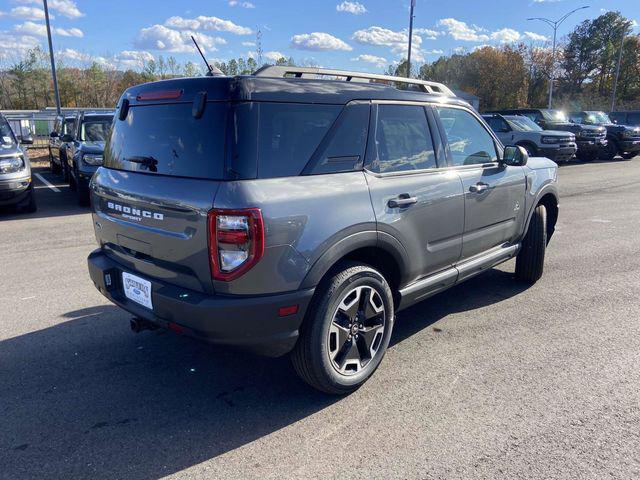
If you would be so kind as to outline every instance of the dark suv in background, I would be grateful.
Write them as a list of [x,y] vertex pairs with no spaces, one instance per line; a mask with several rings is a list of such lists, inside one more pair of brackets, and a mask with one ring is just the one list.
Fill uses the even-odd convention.
[[66,182],[70,179],[66,168],[67,160],[66,156],[67,152],[67,148],[75,132],[75,127],[76,113],[55,116],[54,126],[49,138],[49,155],[50,169],[52,173],[62,173]]
[[617,111],[609,113],[609,118],[616,124],[621,125],[625,125],[635,127],[640,127],[640,111]]
[[67,161],[66,168],[69,173],[69,184],[71,189],[76,191],[79,204],[85,206],[89,204],[89,181],[97,169],[103,162],[103,155],[105,143],[113,118],[113,113],[107,112],[92,112],[84,111],[77,114],[73,124],[75,129],[68,145],[65,157]]
[[[133,331],[162,327],[219,344],[233,345],[276,356],[290,352],[295,371],[309,384],[328,393],[348,393],[364,383],[379,366],[390,340],[397,312],[516,256],[516,278],[532,284],[542,276],[545,251],[558,217],[557,165],[546,158],[530,158],[521,146],[503,146],[475,110],[441,84],[419,80],[313,68],[265,67],[252,76],[173,79],[131,87],[121,97],[105,150],[104,161],[91,180],[94,231],[99,245],[88,257],[90,277],[101,294],[133,314]],[[394,88],[397,83],[411,84],[413,91]]]
[[581,125],[595,125],[606,128],[607,136],[607,145],[601,150],[600,155],[603,159],[610,160],[619,155],[626,159],[630,159],[636,156],[640,150],[640,127],[635,127],[614,123],[605,112],[599,111],[577,111],[568,113],[569,118],[573,123]]
[[526,109],[509,109],[486,113],[499,113],[509,115],[523,115],[528,117],[545,130],[559,130],[572,132],[575,136],[577,147],[576,156],[580,159],[586,161],[591,161],[596,159],[603,148],[606,148],[607,142],[606,128],[592,125],[583,125],[570,122],[566,114],[562,110],[548,109],[524,108]]

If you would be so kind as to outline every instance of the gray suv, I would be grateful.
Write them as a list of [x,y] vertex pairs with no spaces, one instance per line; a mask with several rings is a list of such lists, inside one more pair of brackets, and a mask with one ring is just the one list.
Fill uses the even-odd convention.
[[103,295],[135,316],[130,324],[135,331],[161,327],[219,344],[238,346],[274,357],[290,352],[295,371],[308,383],[323,392],[345,394],[362,385],[379,366],[389,343],[397,312],[516,256],[516,278],[533,283],[542,276],[545,250],[558,218],[557,165],[546,158],[530,158],[522,147],[502,145],[474,109],[441,84],[426,81],[313,68],[265,67],[252,76],[175,79],[134,86],[122,95],[105,149],[104,165],[96,171],[90,184],[94,228],[99,247],[87,258],[91,279]]

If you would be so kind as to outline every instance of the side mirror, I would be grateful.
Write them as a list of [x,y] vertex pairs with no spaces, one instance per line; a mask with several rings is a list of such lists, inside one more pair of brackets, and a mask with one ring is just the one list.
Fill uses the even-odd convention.
[[510,146],[505,146],[503,154],[502,163],[509,166],[522,166],[526,165],[529,157],[527,151],[521,146],[515,145]]
[[53,131],[50,133],[50,137],[53,138],[55,138],[59,136],[58,132],[57,131]]
[[19,137],[20,143],[27,145],[32,145],[34,142],[34,140],[32,136],[30,135],[26,135],[28,136]]

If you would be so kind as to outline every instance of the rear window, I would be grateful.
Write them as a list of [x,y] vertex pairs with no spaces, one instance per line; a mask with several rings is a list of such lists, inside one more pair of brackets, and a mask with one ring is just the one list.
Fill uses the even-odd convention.
[[107,139],[109,130],[113,119],[113,117],[86,117],[81,126],[80,137],[80,141],[101,142]]
[[224,172],[224,155],[228,102],[208,103],[201,118],[195,118],[192,113],[193,103],[187,103],[135,106],[131,106],[124,120],[116,120],[105,149],[105,167],[117,169],[177,176],[212,179],[222,179]]

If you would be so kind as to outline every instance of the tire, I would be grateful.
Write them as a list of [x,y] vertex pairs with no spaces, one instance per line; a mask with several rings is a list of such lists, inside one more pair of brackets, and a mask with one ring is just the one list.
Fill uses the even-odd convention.
[[365,264],[345,263],[341,268],[320,283],[305,318],[297,344],[290,355],[295,371],[310,386],[325,393],[341,395],[351,393],[361,386],[376,370],[383,358],[390,340],[395,317],[392,293],[387,281],[381,273]]
[[52,174],[56,174],[59,173],[59,169],[58,165],[54,162],[53,155],[52,156],[51,151],[49,148],[49,162],[50,170]]
[[[78,189],[76,180],[77,176],[77,170],[74,169],[75,178],[69,171],[69,179],[68,181],[70,190],[76,192]],[[68,171],[68,166],[67,169]]]
[[29,195],[28,200],[27,202],[20,207],[20,210],[26,213],[35,213],[37,210],[37,204],[34,190],[32,189]]
[[515,274],[518,279],[528,283],[533,284],[541,278],[543,274],[546,247],[547,243],[547,221],[546,208],[542,205],[538,205],[534,211],[527,231],[516,259],[516,267]]
[[618,153],[618,147],[617,143],[613,140],[609,139],[605,148],[600,152],[599,157],[604,160],[609,161],[613,160]]
[[83,207],[89,206],[90,200],[89,195],[90,197],[89,187],[88,185],[81,181],[77,183],[77,190],[78,204]]
[[63,174],[63,178],[64,182],[70,184],[71,180],[71,175],[70,175],[66,157],[61,152],[60,156],[61,168]]
[[625,160],[630,160],[634,158],[638,155],[638,152],[625,152],[627,153],[623,153],[622,156]]
[[537,148],[535,145],[527,143],[521,143],[523,144],[518,144],[516,145],[522,146],[526,150],[529,157],[533,157],[537,156]]

